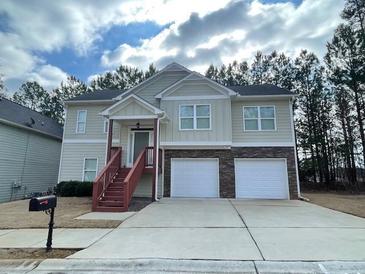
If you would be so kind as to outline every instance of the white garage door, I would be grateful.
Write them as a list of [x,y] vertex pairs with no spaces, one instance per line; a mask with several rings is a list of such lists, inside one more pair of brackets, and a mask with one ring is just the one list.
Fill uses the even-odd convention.
[[236,198],[270,199],[288,199],[288,180],[287,169],[285,160],[277,159],[271,160],[273,159],[235,159],[235,172],[236,194]]
[[171,159],[171,197],[219,197],[218,184],[219,186],[219,166],[218,159],[201,159],[185,158],[183,159]]

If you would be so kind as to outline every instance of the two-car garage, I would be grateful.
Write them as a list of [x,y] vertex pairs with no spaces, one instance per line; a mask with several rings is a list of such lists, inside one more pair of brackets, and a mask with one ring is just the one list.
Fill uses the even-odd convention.
[[[288,199],[288,184],[287,165],[285,159],[246,158],[234,158],[235,186],[235,198],[258,199]],[[219,158],[171,158],[171,197],[217,198],[219,197]]]

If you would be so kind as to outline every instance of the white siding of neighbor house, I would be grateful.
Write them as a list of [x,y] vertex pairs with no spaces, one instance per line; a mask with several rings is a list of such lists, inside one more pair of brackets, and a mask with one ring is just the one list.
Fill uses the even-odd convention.
[[148,102],[158,107],[159,107],[159,103],[158,102],[154,97],[156,95],[166,88],[188,75],[188,72],[184,71],[167,71],[169,72],[164,72],[162,73],[150,82],[143,84],[134,90],[133,93],[136,94]]
[[[195,100],[161,101],[161,109],[165,110],[170,122],[161,124],[161,130],[160,134],[161,138],[161,142],[231,142],[232,125],[231,122],[231,102],[229,98],[225,99]],[[179,130],[179,105],[183,104],[211,104],[211,130]]]
[[[290,112],[288,99],[283,99],[279,100],[260,100],[240,101],[236,101],[232,102],[232,142],[235,143],[282,143],[293,142],[291,124]],[[276,110],[276,124],[277,130],[273,131],[253,131],[249,132],[243,130],[243,106],[263,106],[266,105],[275,106]]]
[[[107,140],[107,133],[104,133],[104,117],[98,114],[103,110],[112,104],[103,104],[99,105],[89,104],[84,104],[82,105],[71,105],[67,106],[67,116],[66,118],[64,138],[67,140],[72,139],[82,139],[84,140],[89,139],[98,140],[103,139]],[[78,110],[87,110],[86,124],[85,133],[76,133],[77,115]],[[113,138],[119,138],[117,132],[119,132],[118,125],[114,122]]]
[[58,172],[61,146],[61,141],[41,134],[0,123],[0,202],[5,202],[9,201],[12,195],[12,186],[14,181],[22,187],[14,190],[12,199],[20,199],[32,192],[42,192],[54,187],[57,183]]
[[63,146],[62,159],[60,169],[60,175],[59,182],[73,180],[82,181],[83,177],[83,173],[84,161],[85,158],[98,158],[98,173],[104,167],[105,163],[106,143],[102,144],[70,144],[64,143]]

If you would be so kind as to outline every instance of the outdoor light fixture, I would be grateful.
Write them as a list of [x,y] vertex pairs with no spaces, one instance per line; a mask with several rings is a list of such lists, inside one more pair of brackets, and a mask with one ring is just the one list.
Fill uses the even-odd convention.
[[140,123],[138,121],[136,124],[136,128],[139,129],[140,127]]

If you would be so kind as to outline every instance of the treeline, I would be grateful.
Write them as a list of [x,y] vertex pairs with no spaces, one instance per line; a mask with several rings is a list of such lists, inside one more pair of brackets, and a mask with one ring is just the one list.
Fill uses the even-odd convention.
[[[74,97],[80,95],[102,89],[114,89],[125,90],[134,86],[143,81],[157,72],[156,68],[151,64],[146,71],[131,67],[122,65],[114,71],[103,74],[97,76],[91,81],[89,86],[74,76],[68,76],[66,81],[61,82],[60,86],[49,92],[36,81],[31,81],[23,83],[20,87],[9,99],[20,104],[30,108],[56,120],[63,125],[64,119],[64,101]],[[5,93],[5,87],[3,79],[0,74],[0,96],[8,97],[9,92]]]
[[[284,88],[299,94],[294,104],[297,151],[300,160],[299,165],[301,183],[312,185],[319,185],[328,188],[342,187],[356,191],[365,188],[365,134],[364,130],[365,114],[365,32],[364,24],[365,10],[365,0],[346,0],[344,9],[341,15],[344,21],[335,31],[332,39],[327,44],[327,51],[322,61],[313,53],[303,49],[294,59],[276,51],[269,54],[258,52],[250,63],[246,61],[235,62],[217,67],[211,65],[206,72],[206,76],[224,85],[241,85],[270,83]],[[105,88],[124,90],[134,86],[157,72],[152,64],[146,72],[136,68],[121,66],[114,71],[97,76],[88,86],[81,81],[71,76],[57,88],[49,93],[36,82],[28,82],[23,84],[13,96],[13,100],[63,122],[63,102],[68,99],[81,94]],[[0,76],[0,94],[4,87]]]
[[211,65],[206,72],[206,76],[224,85],[239,85],[271,83],[290,90],[298,94],[294,107],[298,153],[300,160],[300,177],[302,182],[322,185],[327,188],[338,188],[339,184],[343,187],[357,192],[365,188],[365,134],[364,130],[365,118],[365,27],[365,0],[347,0],[343,11],[341,15],[344,21],[336,30],[331,41],[327,43],[327,51],[322,63],[315,54],[304,50],[295,58],[291,58],[282,53],[273,52],[267,55],[257,53],[252,63],[242,62],[236,62],[218,67]]

